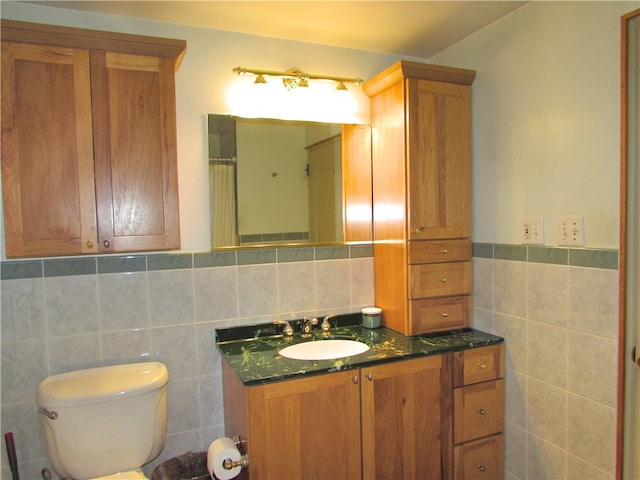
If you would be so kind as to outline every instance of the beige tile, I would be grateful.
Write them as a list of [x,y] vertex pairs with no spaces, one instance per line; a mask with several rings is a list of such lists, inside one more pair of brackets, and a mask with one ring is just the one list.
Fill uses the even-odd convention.
[[529,321],[528,326],[527,371],[529,375],[543,381],[562,388],[566,388],[567,384],[567,329],[535,322]]

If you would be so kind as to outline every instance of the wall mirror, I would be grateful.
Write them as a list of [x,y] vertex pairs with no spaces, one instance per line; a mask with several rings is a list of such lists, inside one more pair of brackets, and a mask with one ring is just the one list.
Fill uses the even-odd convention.
[[211,233],[212,249],[249,246],[308,245],[372,241],[371,215],[371,174],[370,127],[365,125],[345,125],[313,122],[255,119],[209,114],[207,118]]

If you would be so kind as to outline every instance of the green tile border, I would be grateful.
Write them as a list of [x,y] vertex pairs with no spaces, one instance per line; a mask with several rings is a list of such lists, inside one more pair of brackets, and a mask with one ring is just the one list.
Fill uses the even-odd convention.
[[41,260],[23,260],[25,261],[6,262],[2,262],[0,269],[0,279],[5,280],[39,278],[43,276],[43,265]]
[[619,257],[618,250],[610,249],[577,248],[563,247],[553,247],[526,245],[516,245],[481,243],[473,243],[473,257],[516,261],[584,267],[618,270]]
[[97,257],[98,273],[104,274],[109,273],[123,273],[142,272],[147,270],[146,256],[128,255],[126,256],[118,256],[114,257],[110,256],[104,257]]
[[[368,243],[357,244],[345,245],[286,247],[187,253],[183,252],[169,253],[146,253],[126,255],[74,257],[61,257],[41,259],[14,260],[0,262],[0,280],[12,280],[49,277],[187,269],[266,264],[341,259],[369,258],[373,256],[373,244]],[[619,255],[617,250],[607,249],[573,248],[481,243],[473,243],[473,257],[506,260],[618,270]]]

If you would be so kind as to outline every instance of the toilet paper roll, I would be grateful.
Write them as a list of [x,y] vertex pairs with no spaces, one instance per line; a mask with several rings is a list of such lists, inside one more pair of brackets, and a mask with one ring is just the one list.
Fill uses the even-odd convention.
[[225,459],[229,459],[233,461],[240,461],[241,455],[233,439],[227,437],[223,437],[215,440],[209,445],[207,457],[207,465],[210,476],[219,480],[225,480],[232,479],[239,475],[241,470],[240,466],[234,467],[230,469],[225,469],[223,465]]

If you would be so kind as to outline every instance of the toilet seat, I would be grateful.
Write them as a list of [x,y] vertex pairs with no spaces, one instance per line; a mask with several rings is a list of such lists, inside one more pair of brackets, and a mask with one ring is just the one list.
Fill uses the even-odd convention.
[[95,477],[87,480],[148,480],[148,478],[141,469],[136,469],[128,471],[116,473],[104,476],[99,477]]

